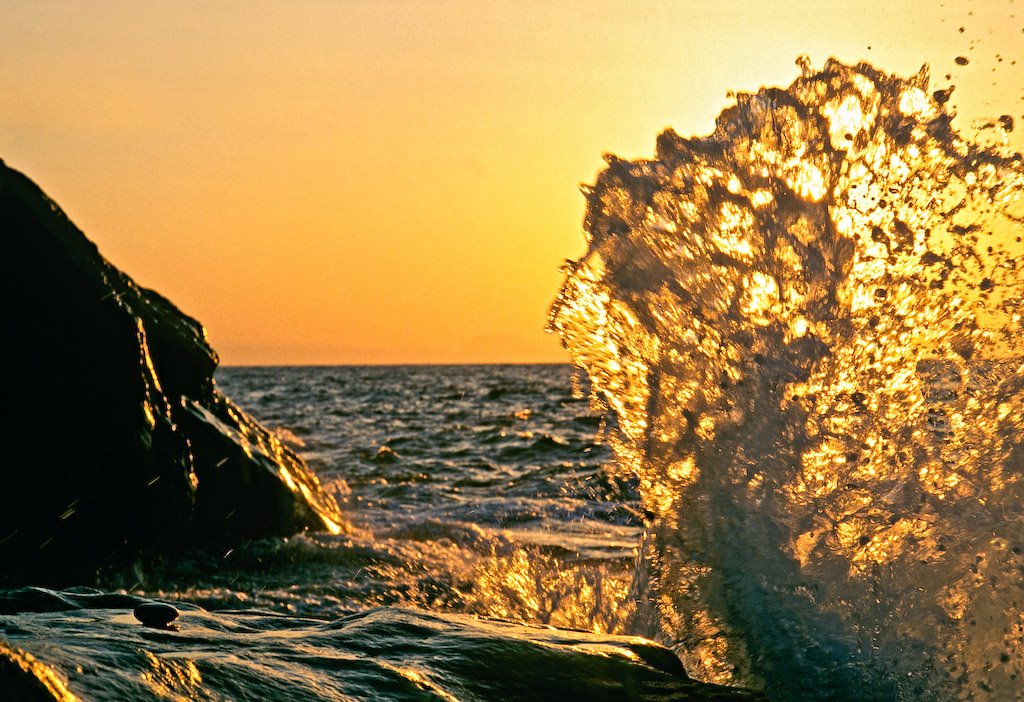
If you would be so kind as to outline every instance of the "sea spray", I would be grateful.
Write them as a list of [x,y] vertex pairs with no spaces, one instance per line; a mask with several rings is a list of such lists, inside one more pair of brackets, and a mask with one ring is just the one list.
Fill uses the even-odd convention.
[[947,91],[930,87],[927,69],[908,79],[831,60],[819,72],[801,60],[802,74],[789,88],[739,95],[708,137],[685,139],[668,130],[659,137],[653,160],[629,162],[612,157],[587,196],[587,253],[569,266],[549,322],[591,382],[593,399],[608,412],[617,460],[637,475],[648,516],[642,592],[661,636],[678,650],[691,674],[709,681],[764,687],[776,699],[1012,699],[1024,684],[1024,538],[1022,528],[1024,389],[1020,328],[1024,291],[1020,240],[1024,211],[1022,158],[1002,145],[1013,120],[996,120],[987,134],[966,138],[955,132]]

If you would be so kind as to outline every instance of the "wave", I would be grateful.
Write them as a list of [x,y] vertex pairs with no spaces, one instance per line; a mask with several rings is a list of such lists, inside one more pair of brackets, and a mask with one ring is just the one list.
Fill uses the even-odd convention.
[[802,74],[791,86],[739,95],[708,137],[685,139],[668,130],[658,138],[655,159],[631,162],[612,157],[587,196],[586,255],[567,265],[565,282],[549,318],[577,366],[587,371],[594,402],[609,415],[607,432],[620,464],[637,476],[649,524],[644,545],[645,575],[639,586],[654,633],[680,653],[690,673],[704,680],[764,688],[773,699],[960,699],[974,693],[1006,700],[1018,695],[1024,668],[1024,560],[1021,556],[1024,369],[1020,330],[1024,292],[1020,243],[1024,218],[1022,157],[1003,146],[1013,120],[995,120],[988,131],[967,139],[956,132],[944,89],[929,94],[928,70],[904,80],[864,64],[850,66],[831,60],[819,71],[802,60]]

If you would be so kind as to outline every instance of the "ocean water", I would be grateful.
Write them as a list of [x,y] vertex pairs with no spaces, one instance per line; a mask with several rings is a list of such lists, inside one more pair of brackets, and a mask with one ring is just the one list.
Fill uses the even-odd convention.
[[[632,590],[641,529],[635,480],[618,473],[580,381],[566,364],[378,367],[228,367],[217,370],[216,384],[299,452],[340,503],[348,524],[343,534],[309,533],[245,543],[229,550],[155,556],[100,573],[93,587],[60,591],[32,588],[0,591],[0,636],[45,663],[38,677],[57,681],[53,689],[94,699],[563,699],[567,688],[580,689],[593,699],[696,699],[676,657],[637,638],[615,639],[600,634],[632,634],[636,598]],[[176,603],[181,613],[178,632],[141,627],[129,610],[144,599]],[[496,620],[536,625],[525,630]],[[0,700],[5,696],[0,668]]]
[[[909,78],[831,61],[819,69],[801,60],[802,75],[791,86],[738,95],[705,138],[662,133],[653,159],[631,162],[611,157],[594,186],[586,189],[585,254],[569,264],[549,321],[571,355],[573,366],[330,368],[225,368],[216,377],[222,388],[303,455],[341,504],[350,525],[341,535],[307,534],[244,544],[230,550],[149,557],[126,569],[101,573],[100,592],[0,592],[3,634],[60,671],[82,694],[179,699],[509,699],[712,699],[682,678],[762,690],[772,700],[1024,700],[1024,159],[1006,147],[1013,120],[1005,115],[963,133],[947,107],[950,87],[932,84],[926,69]],[[181,632],[142,629],[123,611],[140,597],[183,602]]]
[[575,390],[569,366],[338,367],[308,368],[222,368],[215,376],[220,387],[300,452],[341,506],[351,528],[341,535],[307,534],[281,541],[263,542],[219,555],[213,563],[164,563],[152,573],[140,572],[138,588],[155,595],[182,597],[209,607],[254,606],[298,614],[337,615],[381,605],[412,606],[601,632],[624,632],[641,526],[635,480],[618,474],[610,450],[599,440],[600,419],[591,413],[582,387]]
[[[216,374],[217,385],[300,453],[339,502],[348,524],[343,534],[311,533],[246,543],[231,549],[157,555],[99,574],[95,589],[0,591],[0,636],[48,667],[17,658],[58,690],[92,699],[256,700],[439,699],[565,699],[570,688],[592,699],[708,699],[708,690],[695,691],[674,654],[637,636],[637,598],[633,590],[643,521],[634,477],[621,474],[602,438],[602,420],[590,411],[585,382],[566,365],[222,368]],[[138,602],[155,599],[178,604],[180,631],[142,628],[130,612]],[[5,695],[0,664],[0,700]]]

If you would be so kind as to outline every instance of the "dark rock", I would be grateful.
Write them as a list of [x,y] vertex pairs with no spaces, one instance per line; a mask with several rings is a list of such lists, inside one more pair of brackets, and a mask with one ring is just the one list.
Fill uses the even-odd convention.
[[143,288],[107,262],[53,201],[25,176],[0,164],[0,302],[3,306],[4,360],[0,365],[0,449],[4,454],[0,467],[0,558],[5,564],[0,580],[73,581],[76,567],[86,572],[146,547],[286,534],[306,529],[338,530],[342,522],[336,505],[301,459],[217,390],[212,376],[218,361],[201,324],[181,312],[159,294]]
[[158,628],[167,628],[170,623],[179,617],[179,611],[174,607],[165,603],[153,602],[148,602],[138,605],[134,610],[134,616],[146,626]]

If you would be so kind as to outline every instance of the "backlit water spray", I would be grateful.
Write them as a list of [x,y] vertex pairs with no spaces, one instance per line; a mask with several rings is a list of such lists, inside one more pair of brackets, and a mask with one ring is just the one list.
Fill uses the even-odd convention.
[[1006,117],[968,138],[954,131],[947,92],[930,87],[927,70],[907,79],[830,60],[820,71],[803,62],[802,75],[789,87],[738,96],[709,137],[685,139],[670,131],[660,135],[653,160],[629,162],[612,157],[587,196],[587,253],[570,265],[549,322],[591,381],[594,401],[608,411],[618,462],[638,475],[647,516],[641,587],[651,631],[675,647],[692,675],[709,681],[763,687],[775,698],[922,699],[1016,698],[1024,682],[1024,483],[1024,368],[1022,364],[1024,165],[1004,144],[1013,122]]

